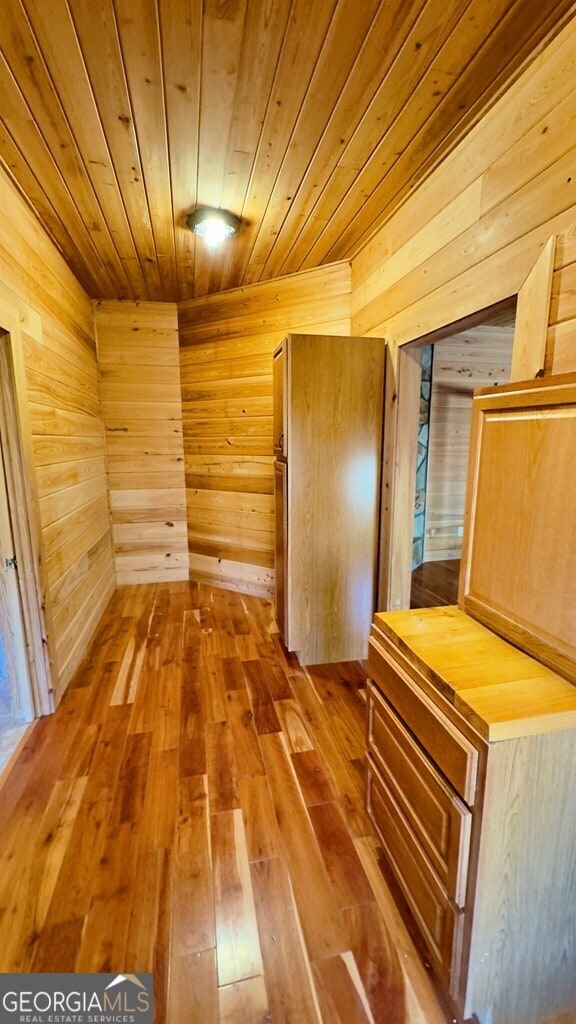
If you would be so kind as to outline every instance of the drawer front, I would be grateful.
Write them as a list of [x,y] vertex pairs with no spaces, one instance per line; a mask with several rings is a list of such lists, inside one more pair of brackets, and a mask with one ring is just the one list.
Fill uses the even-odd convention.
[[472,814],[434,767],[391,708],[372,684],[368,686],[368,748],[384,781],[411,827],[447,892],[457,905],[463,906],[465,898]]
[[370,675],[409,729],[465,802],[470,806],[474,803],[478,771],[478,751],[459,731],[456,727],[421,689],[399,666],[395,666],[375,639],[371,638],[369,644],[368,666]]
[[453,991],[452,979],[456,979],[459,973],[459,961],[464,915],[462,911],[454,907],[419,848],[395,800],[373,763],[368,758],[367,785],[367,808],[383,845],[388,862],[398,882],[427,946],[430,957]]

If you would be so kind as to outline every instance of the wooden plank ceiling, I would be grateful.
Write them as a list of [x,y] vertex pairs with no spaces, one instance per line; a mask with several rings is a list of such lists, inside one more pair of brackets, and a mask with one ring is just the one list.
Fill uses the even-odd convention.
[[[352,257],[410,191],[439,161],[574,9],[572,0],[90,0],[3,0],[0,24],[0,159],[91,297],[179,301]],[[184,227],[187,214],[198,205],[220,206],[243,217],[241,233],[214,255]]]

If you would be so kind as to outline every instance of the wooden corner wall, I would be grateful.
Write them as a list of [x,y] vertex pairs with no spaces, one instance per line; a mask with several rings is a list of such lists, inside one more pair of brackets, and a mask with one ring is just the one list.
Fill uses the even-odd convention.
[[188,579],[189,567],[186,531],[186,503],[179,361],[177,308],[175,303],[116,301],[106,300],[94,304],[113,531],[115,565],[118,584],[161,582]]
[[350,266],[343,263],[179,304],[179,321],[190,566],[191,577],[247,592],[271,597],[273,585],[274,543],[272,420],[272,351],[287,333],[350,334]]
[[16,363],[23,368],[23,393],[18,396],[23,407],[23,446],[30,456],[34,540],[42,565],[43,595],[54,698],[56,704],[84,654],[96,626],[115,587],[98,375],[91,302],[6,177],[0,174],[0,327],[9,332]]

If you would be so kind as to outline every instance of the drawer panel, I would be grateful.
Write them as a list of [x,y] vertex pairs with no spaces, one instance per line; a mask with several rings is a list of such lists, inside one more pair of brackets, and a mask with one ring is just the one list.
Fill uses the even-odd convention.
[[392,709],[372,684],[368,686],[368,747],[383,779],[401,809],[448,893],[459,906],[463,906],[465,898],[472,815],[470,811],[436,770]]
[[471,806],[474,802],[478,771],[478,751],[459,731],[456,727],[421,689],[399,666],[395,666],[375,639],[371,638],[369,644],[368,667],[370,675],[403,720],[410,731],[420,743],[466,803]]
[[400,886],[426,944],[430,956],[436,967],[448,982],[459,975],[459,961],[464,915],[462,911],[454,907],[420,850],[396,802],[373,763],[368,758],[367,785],[367,808],[377,830],[385,851],[388,862]]

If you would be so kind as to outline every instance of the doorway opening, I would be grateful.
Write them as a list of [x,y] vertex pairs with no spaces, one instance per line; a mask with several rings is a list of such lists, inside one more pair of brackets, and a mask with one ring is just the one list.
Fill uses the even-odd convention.
[[27,663],[27,656],[23,624],[12,523],[13,515],[8,499],[6,475],[5,440],[2,436],[0,447],[0,770],[4,767],[23,735],[27,724],[33,719],[32,698]]
[[11,334],[0,330],[0,769],[6,764],[29,724],[35,717],[53,710],[47,640],[44,621],[39,573],[40,562],[32,519],[35,506],[31,488],[32,472],[23,442],[20,414],[21,403],[24,399],[24,370],[17,357]]
[[516,296],[508,302],[483,311],[482,318],[472,325],[456,325],[441,338],[421,339],[411,344],[418,350],[420,367],[420,394],[417,447],[414,471],[414,518],[412,540],[412,570],[409,606],[413,608],[457,604],[460,563],[463,535],[473,396],[476,389],[510,382],[516,311]]

